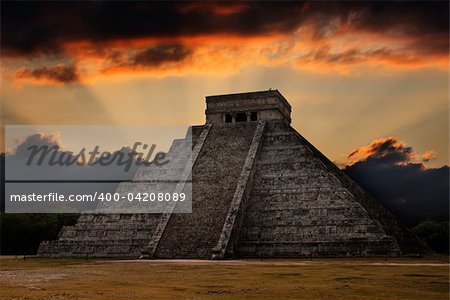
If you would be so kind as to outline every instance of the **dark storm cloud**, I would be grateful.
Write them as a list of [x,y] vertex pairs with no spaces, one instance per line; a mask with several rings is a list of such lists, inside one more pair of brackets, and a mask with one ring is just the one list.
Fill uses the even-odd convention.
[[312,18],[319,23],[319,19],[325,17],[325,21],[329,17],[338,17],[345,21],[362,29],[374,31],[384,31],[397,30],[397,34],[430,34],[448,32],[448,3],[445,1],[435,1],[431,2],[421,1],[345,1],[341,2],[330,2],[326,3],[316,2],[311,3],[310,10]]
[[449,213],[449,167],[445,166],[438,168],[426,168],[422,163],[418,163],[411,160],[413,152],[411,147],[405,147],[395,139],[391,138],[383,142],[379,140],[374,143],[375,147],[363,147],[351,153],[349,157],[353,156],[360,150],[368,155],[352,165],[345,167],[344,171],[378,200],[407,224],[413,224],[427,218],[438,219],[448,219]]
[[66,180],[87,179],[101,180],[106,178],[130,180],[133,178],[138,167],[137,163],[131,163],[129,169],[125,169],[124,164],[118,164],[117,155],[123,156],[122,162],[131,157],[133,162],[137,161],[137,153],[132,152],[132,147],[128,146],[124,146],[115,151],[108,151],[111,157],[117,157],[114,161],[105,165],[97,163],[101,156],[100,151],[95,157],[91,159],[90,154],[91,149],[85,149],[84,158],[79,154],[83,148],[77,149],[76,153],[62,150],[62,144],[59,132],[50,134],[38,133],[30,135],[21,140],[17,140],[17,146],[14,150],[6,154],[8,173],[9,178],[38,178],[42,176],[43,179],[58,178]]
[[[300,22],[294,18],[297,11],[292,11],[292,6],[271,4],[264,5],[254,4],[251,10],[239,11],[235,14],[220,15],[217,19],[209,9],[194,9],[186,10],[182,9],[187,3],[139,2],[111,2],[30,2],[24,3],[2,2],[2,42],[4,53],[9,54],[57,53],[60,49],[60,44],[64,42],[87,40],[93,42],[103,42],[118,39],[128,39],[148,37],[175,37],[222,33],[231,33],[245,35],[256,35],[272,31],[273,26],[277,32],[284,31],[291,31]],[[226,7],[234,3],[222,3],[221,7]],[[271,14],[266,13],[266,9],[272,10]]]
[[419,46],[426,48],[428,44],[425,40],[440,40],[430,46],[429,51],[443,51],[448,49],[448,2],[388,2],[384,1],[368,2],[246,2],[242,3],[230,2],[155,2],[116,2],[112,1],[100,2],[27,2],[23,3],[2,1],[2,22],[1,39],[3,53],[7,55],[41,54],[58,53],[61,49],[61,44],[69,42],[86,41],[97,43],[119,39],[128,39],[148,37],[175,37],[217,34],[226,34],[244,36],[258,36],[276,33],[287,34],[297,29],[303,24],[310,24],[314,26],[317,38],[332,34],[342,24],[359,31],[365,31],[402,36],[411,36],[423,38],[424,43]]
[[174,44],[170,45],[160,45],[152,47],[147,48],[137,53],[132,59],[132,64],[136,66],[148,67],[157,66],[169,62],[178,62],[183,60],[190,55],[191,55],[192,51],[185,46],[178,44]]
[[389,164],[396,164],[409,163],[414,156],[415,155],[413,151],[412,147],[408,147],[403,143],[399,141],[396,137],[389,137],[391,138],[381,139],[375,140],[367,146],[359,148],[351,152],[348,156],[349,160],[351,160],[355,158],[363,160],[372,159],[377,159],[380,163]]
[[148,70],[160,67],[172,63],[179,63],[192,56],[194,51],[192,49],[185,45],[177,43],[172,43],[170,44],[159,44],[154,46],[143,48],[134,49],[131,51],[125,51],[115,50],[111,51],[105,55],[109,62],[108,66],[101,71],[105,72],[111,71],[117,69]]
[[15,77],[20,79],[24,79],[29,78],[38,80],[43,79],[54,82],[59,83],[73,83],[79,81],[79,75],[77,70],[75,66],[68,66],[58,65],[53,67],[42,67],[35,69],[29,70],[31,69],[21,69],[16,72]]

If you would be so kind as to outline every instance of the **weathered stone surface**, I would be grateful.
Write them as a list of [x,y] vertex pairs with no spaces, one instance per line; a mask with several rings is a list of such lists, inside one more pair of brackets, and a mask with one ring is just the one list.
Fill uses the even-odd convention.
[[[138,257],[141,251],[151,253],[148,257],[173,258],[284,257],[396,256],[405,253],[419,253],[426,249],[423,243],[401,224],[373,198],[358,186],[312,145],[290,126],[290,105],[277,90],[207,97],[207,121],[209,132],[198,148],[199,152],[192,170],[193,192],[192,214],[167,214],[166,218],[161,219],[161,214],[107,215],[82,215],[75,226],[63,228],[57,241],[43,242],[39,250],[41,256],[115,256]],[[205,126],[197,126],[192,128],[194,144],[204,130]],[[256,121],[264,122],[263,131]],[[256,136],[259,143],[255,147]]]
[[142,249],[149,241],[151,233],[156,226],[159,219],[160,214],[124,214],[120,215],[98,214],[82,214],[75,226],[67,226],[62,228],[57,241],[46,241],[42,242],[39,248],[38,254],[42,256],[54,257],[139,257]]
[[331,173],[327,169],[324,163],[307,145],[303,143],[292,128],[282,122],[272,122],[267,125],[261,149],[260,157],[255,166],[256,170],[246,208],[246,212],[235,251],[237,256],[249,257],[280,256],[342,256],[365,255],[396,255],[400,253],[400,249],[394,237],[388,236],[379,222],[371,218],[364,207],[356,201],[354,195]]
[[[156,251],[161,241],[162,237],[165,232],[168,225],[173,212],[176,207],[176,203],[174,203],[167,207],[165,213],[163,213],[159,220],[158,224],[154,230],[151,235],[152,235],[149,244],[142,250],[142,254],[141,258],[151,258],[155,257]],[[200,133],[198,138],[193,149],[190,162],[191,161],[192,165],[195,165],[208,135],[211,127],[210,125],[206,125]],[[192,175],[192,166],[185,166],[184,176],[183,180],[187,180],[188,177]],[[176,186],[180,189],[173,192],[179,193],[184,192],[185,194],[184,188],[186,187],[181,183]]]
[[157,250],[155,256],[161,258],[210,258],[213,247],[217,245],[238,181],[249,149],[256,126],[255,122],[230,125],[218,124],[212,126],[198,159],[193,169],[193,200],[192,214],[174,214],[171,218]]
[[235,242],[241,226],[245,210],[245,199],[249,190],[248,186],[254,173],[253,168],[261,144],[261,140],[264,132],[266,121],[264,120],[259,121],[254,134],[245,162],[238,180],[236,188],[230,205],[228,211],[219,240],[216,246],[212,251],[212,259],[222,259],[226,256],[229,245],[233,245]]
[[[130,257],[137,258],[141,256],[141,252],[146,249],[154,237],[154,233],[164,216],[162,213],[148,214],[81,214],[75,226],[67,226],[62,229],[56,241],[45,241],[41,243],[37,255],[52,257],[64,256],[83,257],[87,256],[96,257]],[[152,166],[139,169],[135,176],[135,182],[124,182],[119,185],[116,192],[125,194],[131,191],[138,192],[146,192],[158,189],[162,190],[161,183],[157,172],[164,172],[165,178],[172,173],[177,176],[183,172],[172,169],[180,164],[172,163],[166,168],[161,168],[149,170]],[[205,126],[192,127],[192,135],[185,141],[175,139],[166,157],[171,160],[176,160],[181,153],[185,155],[185,143],[192,139],[192,144],[196,142]],[[120,209],[109,203],[104,210]],[[186,158],[180,160],[184,169],[186,162]],[[168,188],[174,188],[172,183]],[[157,182],[148,182],[155,179]]]

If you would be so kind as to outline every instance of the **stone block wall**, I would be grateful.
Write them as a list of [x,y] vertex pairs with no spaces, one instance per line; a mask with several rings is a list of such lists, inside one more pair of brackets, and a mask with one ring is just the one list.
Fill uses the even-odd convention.
[[334,175],[328,171],[320,158],[298,139],[293,129],[281,122],[269,122],[263,138],[259,159],[256,163],[256,168],[243,222],[235,252],[238,257],[254,257],[349,256],[384,255],[398,255],[400,250],[395,238],[387,234],[379,222],[371,218],[365,209]]
[[247,156],[256,126],[256,123],[216,124],[212,126],[194,167],[192,176],[193,184],[193,205],[191,214],[172,214],[166,229],[155,254],[156,258],[210,258],[212,249],[217,245],[229,207],[235,191],[238,179]]
[[[204,140],[199,137],[206,126],[193,126],[193,145],[199,139],[202,145],[192,170],[192,214],[171,213],[155,242],[151,258],[194,258],[209,259],[217,246],[229,212],[233,210],[233,198],[240,186],[239,179],[243,173],[251,174],[246,182],[238,212],[229,234],[231,243],[225,246],[228,257],[329,257],[356,256],[393,256],[409,252],[420,253],[426,248],[407,228],[402,225],[374,199],[349,178],[313,146],[290,126],[287,118],[276,120],[268,118],[257,147],[251,151],[252,140],[255,136],[257,122],[243,122],[228,124],[218,122],[211,125]],[[154,241],[162,214],[82,214],[75,226],[64,227],[57,241],[43,242],[39,249],[40,256],[119,257],[137,258]],[[150,170],[139,170],[136,176],[140,179],[156,178]],[[135,188],[151,189],[151,183],[138,183]],[[171,151],[174,156],[178,145],[182,145],[182,140],[176,140]],[[253,160],[250,168],[243,166],[250,154]],[[122,183],[118,190],[128,191],[130,183]]]
[[319,158],[328,172],[332,174],[338,179],[342,186],[348,190],[353,195],[355,200],[364,208],[369,216],[380,224],[388,235],[394,237],[400,247],[402,254],[412,254],[423,253],[431,251],[426,244],[415,235],[390,212],[383,207],[376,199],[358,185],[325,156],[306,139],[297,132],[292,129],[299,140],[299,141],[307,146],[315,156]]
[[151,236],[151,232],[156,225],[159,219],[159,214],[82,214],[75,226],[65,226],[61,231],[57,241],[48,241],[41,243],[38,253],[40,256],[51,257],[132,257],[139,258],[142,247],[147,244]]
[[[105,214],[81,214],[75,226],[66,226],[62,228],[57,240],[41,242],[37,255],[47,257],[118,257],[139,258],[143,249],[148,245],[155,229],[159,223],[162,213],[144,213],[124,214],[109,213]],[[142,167],[138,170],[134,178],[135,182],[122,182],[117,189],[117,193],[140,192],[148,192],[157,187],[161,191],[163,183],[157,181],[161,178],[172,178],[166,176],[172,174],[181,174],[179,169],[185,167],[186,159],[180,159],[181,155],[187,154],[185,150],[186,143],[190,146],[189,138],[192,138],[192,144],[195,144],[203,126],[194,126],[192,130],[192,136],[174,141],[167,155],[167,159],[172,161],[167,167],[155,169],[155,166]],[[103,209],[108,210],[120,209],[124,207],[115,207],[111,202]],[[169,184],[167,188],[173,188],[173,184]],[[178,159],[179,163],[173,162]],[[119,201],[117,205],[122,205]],[[147,182],[138,182],[143,180]]]

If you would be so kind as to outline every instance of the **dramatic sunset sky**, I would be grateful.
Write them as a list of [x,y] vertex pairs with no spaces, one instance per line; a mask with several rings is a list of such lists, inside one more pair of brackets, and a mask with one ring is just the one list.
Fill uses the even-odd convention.
[[436,168],[448,164],[449,21],[448,16],[448,2],[285,2],[276,4],[268,2],[171,2],[167,3],[81,2],[35,2],[17,3],[1,1],[1,53],[2,57],[1,114],[2,125],[9,124],[204,124],[205,95],[272,89],[277,89],[291,102],[293,126],[333,161],[345,165],[366,159],[375,153],[380,145],[389,144],[392,150],[407,151],[407,163],[418,163],[423,168]]

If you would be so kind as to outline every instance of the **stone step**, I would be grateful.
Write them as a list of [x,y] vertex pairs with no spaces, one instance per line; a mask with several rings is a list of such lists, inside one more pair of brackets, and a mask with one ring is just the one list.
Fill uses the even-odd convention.
[[[322,256],[345,255],[352,246],[324,246],[334,241],[365,240],[371,239],[381,241],[388,237],[382,227],[368,215],[366,210],[358,203],[354,201],[355,196],[348,191],[335,176],[331,174],[325,164],[293,130],[286,130],[279,126],[273,126],[271,132],[270,129],[264,137],[265,142],[262,147],[260,158],[256,165],[256,169],[243,223],[241,229],[237,249],[237,255],[245,257],[256,256],[288,256],[295,253],[301,256],[313,255]],[[385,252],[392,248],[391,241],[385,241],[379,246]],[[375,253],[378,246],[371,250],[366,244],[365,253]],[[277,129],[282,131],[277,135]]]
[[256,128],[256,123],[243,123],[238,125],[212,126],[195,165],[193,169],[193,199],[192,214],[176,214],[172,215],[155,254],[159,258],[210,258],[212,249],[217,244],[234,192]]
[[[140,257],[140,250],[147,245],[162,214],[81,214],[76,225],[69,227],[64,227],[60,233],[58,241],[53,241],[41,244],[38,251],[38,255],[55,257],[60,256],[82,256],[86,254],[97,257]],[[166,176],[178,171],[175,163],[175,167],[168,168],[159,172],[155,172],[151,166],[147,168],[141,168],[133,180],[148,180],[154,178],[158,178],[165,172]],[[187,141],[181,140],[174,140],[167,157],[179,157],[180,151],[185,145]],[[126,186],[134,184],[124,182],[118,187],[118,192],[129,190]],[[161,187],[161,183],[146,183],[144,188],[148,190],[152,187]]]

